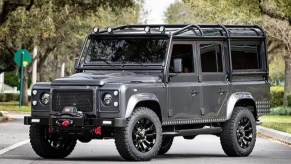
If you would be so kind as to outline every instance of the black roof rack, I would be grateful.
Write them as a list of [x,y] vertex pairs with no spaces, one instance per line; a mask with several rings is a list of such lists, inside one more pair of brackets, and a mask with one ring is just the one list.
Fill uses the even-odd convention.
[[164,27],[164,34],[169,35],[175,36],[200,37],[205,37],[232,38],[265,38],[265,33],[261,27],[257,25],[220,25],[222,24],[215,25],[211,25],[181,24],[172,24],[168,25],[164,24],[156,24],[152,25],[127,25],[111,28],[111,31],[109,32],[106,30],[102,30],[99,32],[94,34],[125,34],[129,32],[127,31],[143,33],[144,32],[144,28],[148,27],[151,29],[158,29],[154,32],[146,33],[148,34],[159,34],[158,28],[163,27]]

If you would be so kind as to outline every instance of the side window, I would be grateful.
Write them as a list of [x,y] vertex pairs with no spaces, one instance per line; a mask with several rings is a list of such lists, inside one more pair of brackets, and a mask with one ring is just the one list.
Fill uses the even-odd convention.
[[256,69],[261,69],[261,61],[259,49],[260,46],[256,45],[232,45],[231,48],[231,52],[232,66],[233,70]]
[[200,50],[201,62],[202,72],[222,72],[223,70],[222,60],[222,56],[221,45],[217,44],[200,44]]
[[182,59],[183,70],[183,73],[192,73],[194,72],[193,59],[193,49],[192,44],[174,44],[172,49],[172,53],[170,69],[170,73],[174,73],[173,68],[173,63],[174,59],[178,58]]

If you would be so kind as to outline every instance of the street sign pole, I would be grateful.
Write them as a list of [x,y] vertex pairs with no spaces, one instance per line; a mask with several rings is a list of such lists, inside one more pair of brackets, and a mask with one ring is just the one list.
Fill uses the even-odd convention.
[[19,102],[19,108],[21,108],[22,104],[22,95],[23,81],[23,69],[24,71],[23,62],[23,58],[24,52],[22,52],[21,55],[21,66],[20,81],[20,87]]
[[25,67],[29,64],[31,63],[32,59],[31,55],[28,50],[24,49],[21,49],[17,51],[14,55],[14,60],[16,64],[20,67],[21,67],[20,78],[19,83],[20,81],[19,90],[19,107],[20,109],[22,105],[23,89],[23,85],[24,71],[24,67]]

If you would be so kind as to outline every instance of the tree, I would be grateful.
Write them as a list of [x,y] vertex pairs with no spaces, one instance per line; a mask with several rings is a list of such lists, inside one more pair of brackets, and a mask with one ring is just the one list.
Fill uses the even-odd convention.
[[[39,55],[34,59],[39,59],[39,68],[42,68],[42,64],[44,64],[49,55],[56,51],[57,47],[65,43],[70,43],[70,40],[74,37],[73,30],[74,24],[76,20],[80,20],[87,19],[90,15],[93,12],[97,13],[101,7],[110,7],[114,12],[124,8],[130,7],[134,4],[133,0],[128,1],[102,0],[97,1],[95,0],[70,0],[66,1],[60,0],[40,0],[36,1],[32,0],[0,0],[0,48],[6,52],[5,56],[12,61],[14,52],[20,48],[25,48],[31,51],[34,46],[38,46],[40,51]],[[25,75],[23,91],[23,104],[27,106],[27,76],[31,70],[31,64],[25,71]],[[7,67],[11,69],[11,65],[4,64],[0,70],[0,71],[7,70]],[[40,75],[44,75],[42,69]],[[1,55],[1,57],[5,55]],[[13,65],[14,69],[15,65]]]
[[[285,78],[284,101],[284,105],[287,105],[287,94],[291,93],[291,22],[291,0],[247,0],[247,4],[245,0],[222,0],[218,1],[212,0],[203,0],[199,1],[191,0],[185,0],[182,2],[177,2],[169,7],[166,13],[167,21],[169,23],[181,23],[180,20],[184,20],[184,23],[215,23],[222,24],[220,23],[229,24],[258,24],[262,25],[267,33],[269,40],[269,45],[275,43],[275,46],[271,46],[268,50],[270,52],[275,52],[279,49],[281,53],[269,53],[272,55],[282,55],[285,62]],[[276,59],[276,57],[271,57],[271,59]]]

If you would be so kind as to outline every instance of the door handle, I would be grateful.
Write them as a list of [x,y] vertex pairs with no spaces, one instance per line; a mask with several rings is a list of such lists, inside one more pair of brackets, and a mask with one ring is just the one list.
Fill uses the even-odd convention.
[[191,96],[194,96],[199,93],[199,91],[193,90],[191,92]]

